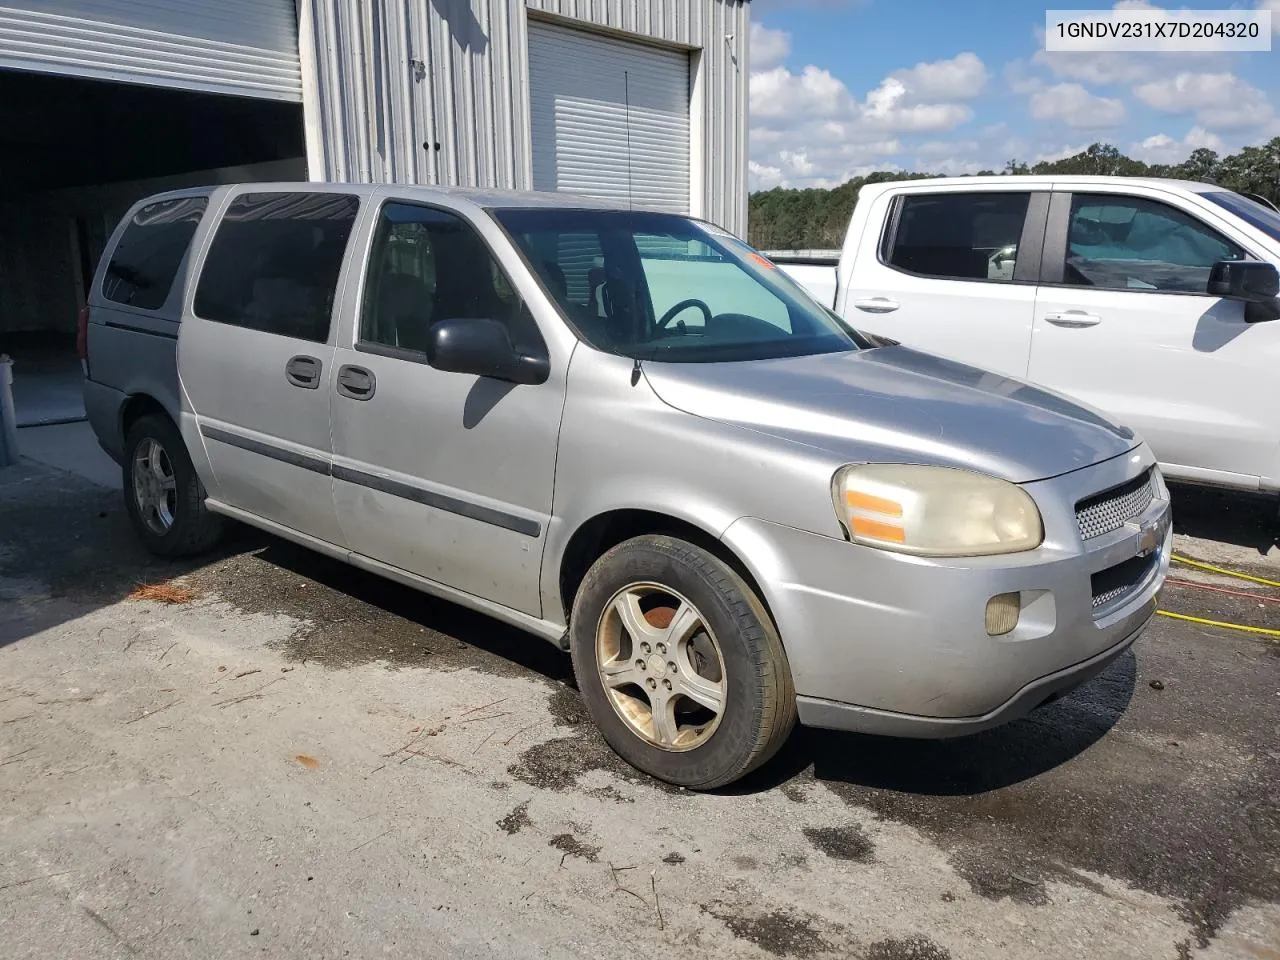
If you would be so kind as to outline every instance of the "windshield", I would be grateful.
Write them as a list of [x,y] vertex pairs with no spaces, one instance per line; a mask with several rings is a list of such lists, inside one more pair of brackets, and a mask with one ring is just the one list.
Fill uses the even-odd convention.
[[1276,241],[1280,241],[1280,214],[1258,202],[1236,193],[1227,191],[1202,193],[1204,198],[1235,214]]
[[499,209],[492,213],[513,239],[577,333],[595,348],[632,358],[677,362],[703,362],[756,360],[853,350],[866,345],[771,263],[725,231],[676,215],[623,211],[555,209]]

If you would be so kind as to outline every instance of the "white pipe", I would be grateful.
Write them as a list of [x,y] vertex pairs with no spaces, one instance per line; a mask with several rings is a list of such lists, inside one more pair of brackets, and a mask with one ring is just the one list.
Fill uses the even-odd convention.
[[16,413],[12,393],[13,374],[12,372],[13,362],[7,354],[0,354],[0,467],[16,464],[18,460],[18,447]]

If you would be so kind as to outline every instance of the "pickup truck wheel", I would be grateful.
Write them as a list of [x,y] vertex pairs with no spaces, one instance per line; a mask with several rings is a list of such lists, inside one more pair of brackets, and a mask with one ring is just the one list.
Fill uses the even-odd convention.
[[222,531],[222,518],[209,512],[205,505],[206,492],[196,473],[180,433],[168,418],[157,415],[144,415],[133,424],[126,437],[123,482],[127,510],[135,532],[150,552],[169,558],[205,551],[217,541]]
[[779,636],[761,602],[744,580],[714,555],[687,542],[665,536],[641,536],[614,547],[592,565],[576,594],[571,617],[570,644],[576,679],[589,712],[608,743],[627,762],[649,775],[687,788],[705,790],[728,785],[766,762],[782,746],[795,723],[795,697],[791,675]]

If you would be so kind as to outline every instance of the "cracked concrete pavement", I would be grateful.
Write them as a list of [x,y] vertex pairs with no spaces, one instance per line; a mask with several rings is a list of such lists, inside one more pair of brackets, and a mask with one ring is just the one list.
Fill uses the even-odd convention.
[[[1105,675],[1021,722],[962,741],[914,743],[801,730],[776,761],[730,792],[700,796],[652,783],[618,761],[589,726],[563,656],[538,639],[242,528],[217,555],[178,565],[148,559],[130,534],[118,493],[32,462],[0,473],[0,955],[7,958],[222,957],[620,957],[674,950],[685,956],[937,960],[967,958],[1280,958],[1280,648],[1267,638],[1161,620]],[[1178,491],[1179,547],[1205,559],[1277,577],[1273,504],[1228,495]],[[1280,628],[1280,592],[1179,568],[1178,578],[1244,595],[1170,586],[1165,607],[1212,618]],[[138,584],[169,581],[180,604],[128,598]]]

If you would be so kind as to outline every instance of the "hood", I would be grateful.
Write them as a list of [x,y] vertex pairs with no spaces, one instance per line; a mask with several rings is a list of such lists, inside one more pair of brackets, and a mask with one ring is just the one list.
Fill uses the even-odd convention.
[[742,363],[644,363],[644,375],[663,402],[692,415],[740,426],[829,451],[847,462],[905,462],[959,467],[1021,483],[1052,477],[1124,454],[1138,444],[1133,432],[1064,397],[1020,381],[899,346]]

